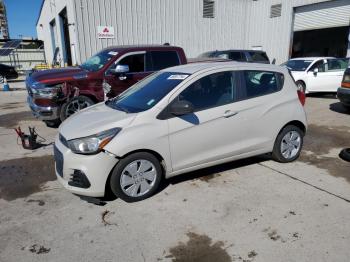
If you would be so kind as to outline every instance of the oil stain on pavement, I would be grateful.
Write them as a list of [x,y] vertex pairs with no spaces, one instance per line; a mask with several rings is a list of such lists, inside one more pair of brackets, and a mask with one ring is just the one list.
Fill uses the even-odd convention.
[[220,262],[228,262],[233,261],[231,257],[227,252],[224,246],[224,242],[220,241],[213,243],[211,238],[205,235],[200,235],[192,232],[188,232],[187,235],[189,239],[187,243],[180,242],[177,246],[170,248],[169,251],[170,255],[167,255],[166,258],[171,258],[173,262],[213,262],[211,261]]
[[28,111],[21,111],[23,112],[18,112],[1,115],[0,116],[0,127],[9,128],[13,128],[17,126],[20,121],[39,121]]
[[346,179],[350,183],[350,163],[342,160],[338,156],[338,154],[333,155],[329,154],[332,149],[339,149],[343,148],[350,147],[350,129],[346,127],[331,128],[324,126],[313,125],[309,125],[309,127],[306,135],[304,141],[303,151],[299,160],[305,163],[313,165],[319,168],[327,170],[331,175],[338,177],[342,177]]
[[[41,157],[29,157],[25,158],[8,160],[4,161],[0,161],[0,198],[9,201],[14,200],[20,198],[26,197],[34,193],[41,191],[41,186],[47,182],[56,180],[54,168],[54,161],[53,156],[43,156]],[[40,205],[40,202],[37,203]]]

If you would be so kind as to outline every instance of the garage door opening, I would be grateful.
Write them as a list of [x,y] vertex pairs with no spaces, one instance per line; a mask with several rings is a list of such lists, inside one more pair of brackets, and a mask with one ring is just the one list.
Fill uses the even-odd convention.
[[293,41],[292,54],[292,58],[297,57],[320,56],[324,56],[345,57],[347,53],[348,46],[349,26],[343,26],[345,27],[325,28],[327,29],[310,30],[294,32]]

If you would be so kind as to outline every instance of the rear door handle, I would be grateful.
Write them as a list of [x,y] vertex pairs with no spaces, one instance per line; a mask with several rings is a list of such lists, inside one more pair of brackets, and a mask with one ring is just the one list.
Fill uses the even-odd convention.
[[223,117],[228,118],[234,116],[238,114],[239,113],[234,111],[228,110],[227,111],[226,110],[223,116]]

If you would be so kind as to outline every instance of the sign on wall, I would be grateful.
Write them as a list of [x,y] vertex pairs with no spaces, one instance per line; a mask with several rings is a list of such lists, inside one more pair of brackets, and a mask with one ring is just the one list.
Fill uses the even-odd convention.
[[115,38],[114,31],[114,27],[110,26],[97,26],[97,35],[99,39],[110,38]]

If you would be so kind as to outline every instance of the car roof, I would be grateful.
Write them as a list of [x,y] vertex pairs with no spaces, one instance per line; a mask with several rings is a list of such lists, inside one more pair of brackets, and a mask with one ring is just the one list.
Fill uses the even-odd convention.
[[253,52],[262,53],[266,53],[266,52],[262,50],[258,50],[244,49],[229,49],[225,50],[215,50],[204,52],[205,53],[223,52]]
[[272,71],[279,72],[285,72],[286,69],[280,66],[268,64],[252,63],[247,63],[231,61],[229,62],[216,62],[198,63],[194,63],[183,65],[168,68],[161,71],[168,72],[174,72],[179,73],[192,74],[211,70],[220,69],[233,69],[233,70],[237,69],[260,70]]
[[312,60],[327,59],[333,59],[336,57],[300,57],[296,58],[289,59],[292,60]]
[[102,50],[105,51],[114,51],[118,52],[131,51],[146,50],[151,49],[149,50],[156,49],[163,49],[165,50],[170,49],[172,50],[177,49],[181,49],[180,47],[168,45],[123,45],[119,46],[111,46],[104,49]]

